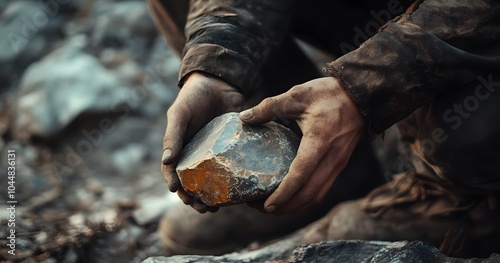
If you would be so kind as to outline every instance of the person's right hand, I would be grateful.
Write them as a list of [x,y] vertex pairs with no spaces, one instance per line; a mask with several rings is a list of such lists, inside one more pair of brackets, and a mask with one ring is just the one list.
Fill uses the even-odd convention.
[[165,135],[163,141],[162,172],[170,191],[176,192],[185,204],[190,205],[200,213],[208,211],[214,212],[218,209],[213,207],[208,207],[185,192],[181,186],[179,179],[175,170],[179,155],[185,143],[189,141],[201,128],[214,118],[222,114],[233,111],[239,111],[243,108],[244,97],[238,90],[222,80],[215,77],[209,77],[199,73],[195,72],[190,75],[181,89],[176,99],[167,112],[167,126]]

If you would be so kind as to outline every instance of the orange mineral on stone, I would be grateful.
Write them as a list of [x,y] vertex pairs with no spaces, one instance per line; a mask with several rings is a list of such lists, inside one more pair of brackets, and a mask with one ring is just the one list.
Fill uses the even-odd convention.
[[279,124],[272,122],[258,126],[248,126],[241,122],[237,113],[228,113],[214,119],[195,135],[182,152],[176,169],[183,187],[186,192],[210,206],[221,206],[241,203],[263,199],[274,191],[285,176],[298,148],[299,138],[289,129]]

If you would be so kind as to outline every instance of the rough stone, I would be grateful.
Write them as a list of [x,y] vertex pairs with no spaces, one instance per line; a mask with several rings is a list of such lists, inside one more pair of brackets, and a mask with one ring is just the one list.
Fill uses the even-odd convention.
[[150,15],[145,1],[135,0],[137,1],[128,1],[104,3],[97,5],[93,13],[94,22],[94,26],[90,35],[91,40],[90,44],[93,50],[104,50],[107,48],[116,48],[129,50],[131,55],[133,55],[136,59],[141,60],[145,59],[151,48],[157,35],[157,33]]
[[17,1],[0,1],[0,18],[2,22],[0,29],[0,64],[0,81],[3,89],[10,85],[16,87],[21,73],[25,70],[25,68],[51,50],[63,39],[63,34],[62,30],[64,23],[76,10],[74,3],[82,1],[60,1],[60,3],[52,1],[32,1],[21,0]]
[[132,216],[137,224],[143,226],[154,223],[159,221],[163,215],[164,215],[173,207],[180,204],[180,200],[174,193],[167,192],[165,196],[156,197],[150,197],[140,198],[138,208],[133,211]]
[[248,126],[242,123],[237,113],[228,113],[216,118],[208,124],[190,141],[181,154],[177,169],[181,183],[185,191],[210,206],[221,206],[247,202],[262,199],[274,191],[286,174],[291,163],[296,154],[299,142],[298,137],[289,129],[277,123],[272,122],[259,126]]
[[102,66],[97,59],[83,51],[71,45],[67,45],[59,48],[32,65],[26,70],[21,81],[19,94],[16,104],[16,118],[14,126],[14,133],[21,138],[35,135],[45,139],[57,134],[82,113],[107,113],[116,112],[119,105],[125,101],[124,95],[132,91],[114,75]]
[[481,263],[499,262],[500,258],[500,254],[492,254],[490,258],[484,259],[475,258],[469,259],[463,259],[447,257],[436,248],[419,241],[409,242],[404,241],[398,242],[364,241],[322,241],[324,242],[313,243],[296,247],[289,247],[288,251],[286,248],[290,243],[278,242],[254,251],[249,251],[237,252],[221,256],[203,256],[191,255],[167,257],[152,257],[143,261],[143,263],[156,263],[173,262],[177,263],[200,262],[204,262],[208,263],[213,262],[237,263],[260,262],[343,262],[350,263],[367,262],[378,263],[401,262],[456,263]]

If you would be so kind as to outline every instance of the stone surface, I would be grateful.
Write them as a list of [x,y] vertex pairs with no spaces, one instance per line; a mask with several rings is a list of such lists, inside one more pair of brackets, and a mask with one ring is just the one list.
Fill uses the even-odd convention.
[[133,211],[132,216],[139,225],[143,226],[157,222],[161,219],[162,216],[175,206],[181,203],[179,198],[174,194],[167,192],[165,196],[148,196],[139,200],[138,208]]
[[168,193],[158,165],[162,153],[156,149],[163,137],[166,124],[165,111],[178,93],[177,78],[179,60],[153,27],[145,0],[28,0],[0,1],[0,78],[0,171],[7,171],[7,150],[16,150],[16,199],[19,205],[16,211],[16,256],[9,255],[7,248],[8,235],[6,202],[0,196],[0,261],[17,262],[128,262],[137,263],[150,256],[170,255],[163,247],[156,230],[159,219],[176,202],[183,202],[174,194]]
[[286,247],[294,243],[287,243],[279,242],[257,250],[227,254],[222,256],[199,256],[193,255],[166,257],[152,257],[143,261],[143,263],[164,263],[213,262],[237,263],[258,262],[341,262],[347,263],[370,262],[375,263],[404,262],[447,263],[487,263],[500,262],[500,254],[493,254],[490,258],[484,259],[461,259],[448,257],[442,253],[436,248],[418,241],[408,243],[404,241],[400,242],[358,241],[322,241],[324,242],[314,243],[286,249]]
[[20,0],[22,1],[0,1],[0,18],[2,22],[0,28],[0,70],[0,81],[2,85],[1,89],[5,88],[9,85],[15,85],[17,80],[26,67],[33,62],[39,59],[52,48],[54,44],[62,39],[62,34],[61,29],[64,21],[67,15],[73,12],[70,4],[56,4],[49,7],[45,4],[52,1],[39,1],[39,2]]
[[99,63],[97,59],[73,46],[69,45],[56,50],[40,61],[32,64],[25,73],[20,84],[20,92],[16,107],[15,134],[20,137],[28,137],[32,135],[43,137],[50,137],[59,132],[79,115],[85,112],[110,112],[118,106],[123,94],[130,90]]
[[91,41],[90,45],[93,50],[99,50],[103,51],[107,48],[117,48],[130,50],[130,54],[138,60],[143,60],[147,58],[156,36],[156,31],[145,1],[123,1],[117,2],[101,3],[96,6],[92,15],[94,20],[94,25],[90,35]]
[[204,127],[191,141],[185,148],[181,154],[177,170],[182,185],[185,191],[210,206],[220,206],[247,202],[264,198],[275,190],[287,172],[290,165],[296,154],[299,142],[298,137],[290,130],[279,124],[272,122],[259,126],[247,126],[242,123],[237,113],[228,113],[216,118]]

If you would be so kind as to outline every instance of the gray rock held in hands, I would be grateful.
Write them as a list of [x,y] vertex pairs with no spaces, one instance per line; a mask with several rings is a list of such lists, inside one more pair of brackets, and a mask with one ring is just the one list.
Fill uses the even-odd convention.
[[242,203],[262,199],[268,196],[275,190],[286,174],[292,161],[295,156],[300,140],[291,130],[279,124],[272,122],[258,126],[248,126],[241,122],[237,113],[228,113],[214,119],[199,132],[182,151],[178,165],[176,169],[182,185],[186,192],[210,206],[221,206]]

